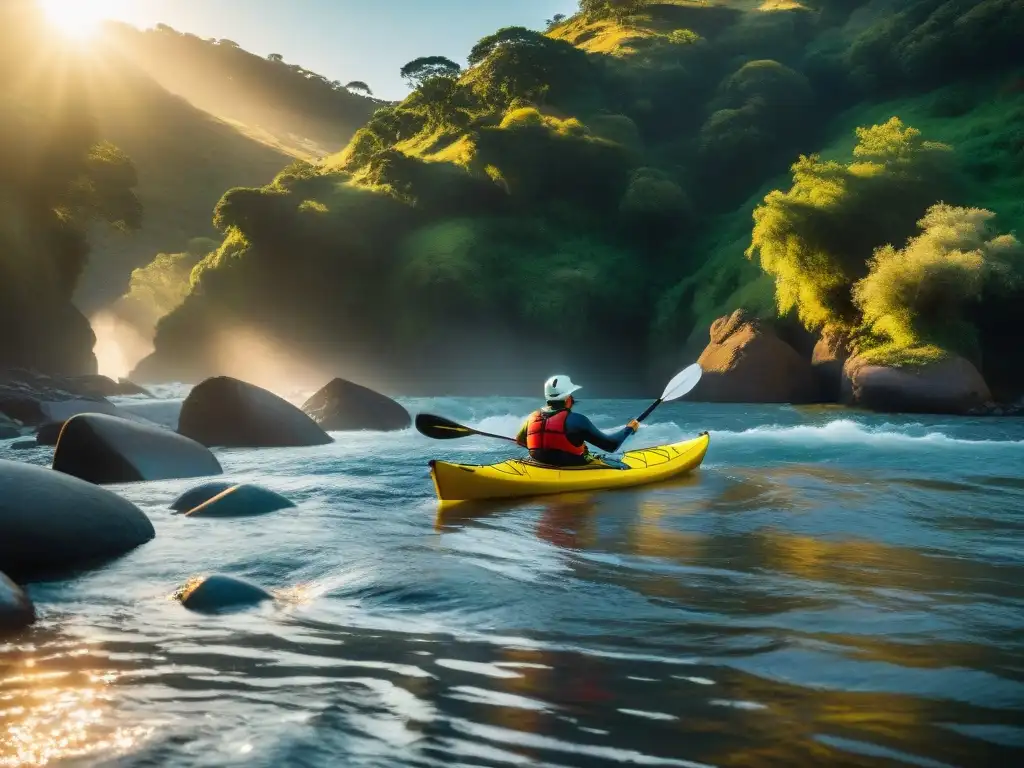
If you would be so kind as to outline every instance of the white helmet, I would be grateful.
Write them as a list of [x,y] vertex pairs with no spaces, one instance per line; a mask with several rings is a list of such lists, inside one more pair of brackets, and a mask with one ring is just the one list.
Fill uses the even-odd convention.
[[581,388],[580,386],[574,385],[569,376],[559,374],[550,378],[545,382],[544,389],[544,393],[546,401],[561,401],[566,399],[567,397]]

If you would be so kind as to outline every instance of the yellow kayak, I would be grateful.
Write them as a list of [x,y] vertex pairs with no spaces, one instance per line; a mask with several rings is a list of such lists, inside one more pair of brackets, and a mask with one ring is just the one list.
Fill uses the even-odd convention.
[[599,465],[569,468],[558,468],[537,464],[528,459],[511,459],[492,465],[457,464],[436,460],[430,462],[431,474],[438,497],[443,502],[510,498],[629,487],[662,481],[688,472],[701,465],[708,448],[710,436],[706,432],[694,439],[673,444],[625,452],[621,460],[629,469],[605,468]]

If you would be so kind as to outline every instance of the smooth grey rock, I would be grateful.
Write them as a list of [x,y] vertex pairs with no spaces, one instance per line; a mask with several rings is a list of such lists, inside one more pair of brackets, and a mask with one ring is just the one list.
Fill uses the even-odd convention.
[[360,430],[383,431],[394,431],[407,429],[413,424],[410,415],[403,406],[383,394],[341,378],[336,378],[318,391],[303,404],[302,410],[313,418],[324,429],[330,431],[356,431]]
[[234,517],[248,517],[257,516],[287,508],[295,508],[295,504],[280,494],[259,486],[241,483],[228,489],[192,509],[186,513],[188,517],[223,518]]
[[74,477],[42,467],[0,459],[0,567],[12,578],[22,581],[38,577],[66,575],[125,554],[156,536],[154,528],[145,514],[130,502],[106,490]]
[[231,377],[214,377],[206,380],[194,387],[184,402],[179,417],[178,432],[207,446],[242,447],[292,447],[322,445],[333,442],[332,438],[307,415],[295,406],[267,390]]
[[167,430],[101,414],[83,414],[69,419],[62,430],[53,459],[53,469],[98,484],[106,484],[196,477],[222,474],[221,465],[208,448],[186,437]]
[[173,510],[179,512],[186,512],[205,503],[212,498],[237,485],[238,484],[228,481],[211,481],[191,489],[179,496],[169,507]]
[[182,587],[175,596],[189,610],[204,613],[213,613],[226,610],[253,607],[267,600],[272,600],[273,596],[263,588],[236,577],[220,574],[215,574],[206,577],[194,579]]

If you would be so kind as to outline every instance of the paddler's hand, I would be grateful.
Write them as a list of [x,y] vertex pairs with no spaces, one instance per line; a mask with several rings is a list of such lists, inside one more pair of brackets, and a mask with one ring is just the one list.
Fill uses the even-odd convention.
[[631,432],[635,434],[638,430],[640,425],[639,421],[634,419],[626,426]]

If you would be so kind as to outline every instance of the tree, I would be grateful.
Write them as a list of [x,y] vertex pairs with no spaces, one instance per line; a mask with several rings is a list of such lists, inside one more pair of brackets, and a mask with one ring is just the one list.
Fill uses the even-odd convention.
[[890,244],[877,249],[869,263],[870,273],[853,286],[853,300],[861,311],[866,328],[896,349],[908,349],[931,343],[973,356],[977,346],[976,331],[964,315],[969,305],[981,301],[986,284],[995,283],[1003,287],[1016,287],[1020,285],[1024,252],[1020,242],[1012,235],[997,235],[992,225],[995,214],[987,210],[957,207],[940,203],[932,206],[918,223],[921,234],[908,240],[905,248],[898,250]]
[[473,46],[467,58],[468,63],[472,66],[478,65],[485,59],[497,48],[504,45],[538,45],[547,38],[532,30],[519,26],[503,28],[492,34],[483,38]]
[[458,77],[461,72],[461,67],[457,64],[444,56],[432,56],[418,58],[401,67],[400,74],[412,88],[418,88],[425,82],[434,78],[443,78],[454,79]]
[[550,29],[562,23],[567,18],[565,14],[556,14],[550,19],[546,20],[546,25],[548,29]]
[[364,81],[352,81],[344,86],[346,90],[360,92],[367,96],[372,96],[373,94],[369,86]]
[[452,125],[461,125],[464,121],[465,109],[469,107],[468,90],[462,86],[453,78],[440,76],[436,76],[421,82],[414,96],[414,102],[423,106],[431,123],[437,126]]
[[276,53],[272,53],[267,56],[267,60],[277,63],[283,62],[283,55]]
[[847,164],[802,156],[792,167],[794,183],[788,192],[774,190],[754,212],[755,224],[747,257],[758,259],[762,268],[774,278],[778,308],[782,314],[795,309],[807,329],[835,326],[849,330],[859,324],[860,312],[855,305],[851,291],[854,283],[867,275],[869,254],[883,243],[904,241],[912,232],[917,217],[940,193],[948,178],[949,147],[923,140],[918,130],[904,125],[897,117],[884,124],[858,128],[853,162]]
[[587,17],[593,19],[598,19],[611,17],[620,20],[638,13],[648,4],[648,0],[580,0],[580,12]]
[[233,40],[227,39],[221,39],[216,43],[220,46],[230,48],[240,48],[239,44]]

